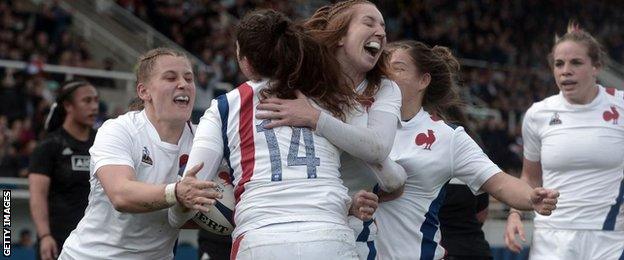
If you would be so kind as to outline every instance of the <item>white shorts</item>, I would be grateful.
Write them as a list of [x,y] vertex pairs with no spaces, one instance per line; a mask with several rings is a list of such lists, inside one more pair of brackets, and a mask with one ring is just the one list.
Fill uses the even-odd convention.
[[360,260],[372,260],[376,258],[377,253],[374,241],[375,241],[378,231],[376,223],[374,219],[370,221],[364,222],[356,217],[352,216],[348,216],[349,225],[353,231],[355,237],[357,254]]
[[230,258],[233,260],[262,260],[269,259],[282,260],[296,260],[339,259],[345,259],[356,260],[357,258],[352,230],[343,225],[320,222],[292,222],[290,223],[276,224],[249,231],[235,239],[232,248],[232,253]]
[[620,260],[624,259],[624,231],[579,230],[550,229],[542,228],[536,228],[533,233],[533,239],[529,259],[534,260],[593,260]]

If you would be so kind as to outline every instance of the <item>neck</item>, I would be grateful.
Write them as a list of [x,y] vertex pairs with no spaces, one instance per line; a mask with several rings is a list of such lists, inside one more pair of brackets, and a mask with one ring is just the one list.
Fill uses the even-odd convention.
[[401,114],[401,120],[403,121],[407,121],[413,118],[420,110],[422,106],[422,93],[420,92],[414,97],[407,97],[402,99]]
[[353,66],[342,61],[340,61],[341,68],[344,73],[348,76],[350,80],[352,80],[354,84],[353,87],[354,89],[365,79],[366,73],[361,73],[356,71]]
[[146,107],[145,111],[148,119],[153,126],[156,130],[161,140],[162,141],[168,143],[177,145],[179,140],[181,137],[186,121],[172,121],[159,118],[153,110]]
[[86,141],[89,139],[89,135],[91,128],[90,126],[82,125],[84,124],[79,124],[74,122],[73,123],[71,119],[66,119],[63,124],[62,126],[64,130],[68,133],[74,138],[80,141]]

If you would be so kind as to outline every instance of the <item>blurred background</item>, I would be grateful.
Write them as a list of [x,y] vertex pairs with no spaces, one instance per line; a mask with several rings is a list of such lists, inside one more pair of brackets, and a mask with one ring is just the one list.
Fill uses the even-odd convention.
[[[130,99],[135,96],[134,65],[139,54],[154,47],[166,46],[185,50],[195,65],[197,96],[193,117],[196,121],[210,103],[211,99],[230,90],[245,80],[237,66],[233,36],[235,23],[248,11],[262,7],[280,10],[293,18],[309,17],[316,8],[331,2],[322,0],[92,0],[0,0],[0,187],[12,190],[12,259],[33,259],[36,232],[29,213],[27,171],[29,156],[42,135],[44,121],[60,84],[67,80],[81,78],[92,82],[101,94],[100,113],[96,125],[125,112]],[[574,18],[603,44],[611,61],[600,77],[600,82],[607,87],[623,88],[624,84],[624,38],[624,1],[592,1],[486,0],[452,1],[442,0],[400,1],[375,1],[385,17],[388,40],[415,39],[431,44],[448,46],[462,61],[461,89],[477,131],[490,158],[508,173],[519,175],[522,157],[521,121],[524,113],[531,104],[557,92],[546,58],[556,34],[563,34],[569,19]],[[518,256],[503,249],[503,231],[508,208],[491,198],[488,218],[483,229],[497,259],[526,259],[526,250]],[[178,259],[196,259],[196,231],[185,231],[181,234]],[[525,225],[531,230],[530,215]]]

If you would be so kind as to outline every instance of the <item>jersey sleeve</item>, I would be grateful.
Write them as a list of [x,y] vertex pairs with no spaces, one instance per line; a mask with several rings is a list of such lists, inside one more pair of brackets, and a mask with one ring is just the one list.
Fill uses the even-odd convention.
[[93,145],[89,150],[93,167],[92,174],[95,174],[102,166],[109,165],[126,165],[132,167],[134,170],[134,162],[131,154],[133,141],[132,140],[132,136],[124,126],[123,123],[118,119],[105,122],[103,126],[98,129]]
[[[224,108],[220,108],[217,100],[213,100],[210,108],[206,110],[197,127],[187,166],[187,170],[198,164],[204,163],[204,167],[197,173],[198,178],[204,180],[212,180],[216,173],[216,171],[220,165],[222,160],[224,147],[223,136],[222,123],[222,119],[220,109],[226,109]],[[224,118],[226,124],[228,118]],[[222,96],[222,98],[226,98],[226,96]]]
[[58,155],[60,145],[49,139],[44,141],[37,145],[30,157],[28,171],[30,173],[36,173],[45,175],[51,177],[54,165],[54,156]]
[[453,176],[466,183],[474,194],[479,194],[481,186],[491,177],[497,173],[501,172],[501,169],[488,158],[488,157],[472,138],[466,133],[462,127],[457,127],[454,132],[451,147],[452,160],[451,164]]
[[381,82],[381,86],[375,96],[375,100],[369,110],[369,114],[372,111],[380,111],[392,114],[394,116],[400,121],[400,110],[402,102],[402,97],[400,89],[397,84],[393,81],[384,78]]
[[523,121],[522,127],[523,149],[524,158],[530,161],[536,162],[540,161],[541,153],[541,141],[538,135],[534,118],[534,107],[531,107],[525,114]]

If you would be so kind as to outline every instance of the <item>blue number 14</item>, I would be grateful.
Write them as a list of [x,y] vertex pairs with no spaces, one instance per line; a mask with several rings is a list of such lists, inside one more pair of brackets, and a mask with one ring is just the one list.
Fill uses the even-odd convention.
[[[306,166],[308,178],[317,178],[316,167],[320,165],[320,158],[315,156],[314,140],[312,132],[307,128],[293,127],[287,162],[287,166]],[[271,121],[269,120],[263,120],[257,127],[257,132],[263,132],[268,145],[271,164],[271,181],[282,181],[281,157],[279,148],[274,130],[263,127]],[[298,154],[302,132],[305,146],[305,157],[299,157]]]

